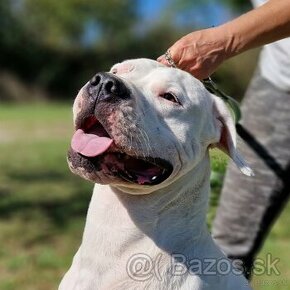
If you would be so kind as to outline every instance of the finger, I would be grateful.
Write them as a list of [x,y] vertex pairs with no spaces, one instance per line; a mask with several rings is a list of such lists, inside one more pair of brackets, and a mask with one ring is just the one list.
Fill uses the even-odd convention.
[[158,62],[160,62],[164,59],[165,59],[164,53],[163,55],[159,56],[157,59]]
[[156,60],[166,66],[170,66],[170,65],[166,59],[165,59],[164,55],[162,56],[161,56]]
[[173,61],[175,65],[176,66],[180,68],[181,68],[180,57],[180,53],[179,48],[175,45],[174,45],[167,50],[171,52],[170,53],[171,58]]

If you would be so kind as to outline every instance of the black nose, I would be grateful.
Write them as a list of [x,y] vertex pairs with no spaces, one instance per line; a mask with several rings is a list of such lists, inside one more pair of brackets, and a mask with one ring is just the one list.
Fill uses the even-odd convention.
[[130,92],[126,85],[125,85],[123,81],[116,76],[110,73],[109,73],[102,72],[97,74],[90,80],[88,90],[89,88],[89,94],[95,98],[99,101],[110,101],[114,100],[115,101],[123,99],[126,99],[130,97]]

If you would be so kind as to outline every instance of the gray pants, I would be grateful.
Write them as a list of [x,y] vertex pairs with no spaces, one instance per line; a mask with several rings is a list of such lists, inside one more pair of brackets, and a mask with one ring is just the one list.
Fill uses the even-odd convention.
[[238,148],[251,166],[255,173],[255,177],[244,176],[231,162],[227,171],[216,217],[213,224],[213,237],[218,244],[230,258],[241,259],[244,263],[245,274],[249,279],[254,259],[261,247],[273,223],[284,207],[290,195],[290,93],[280,90],[263,78],[257,70],[246,93],[242,107],[243,119],[237,130],[246,142],[238,141]]

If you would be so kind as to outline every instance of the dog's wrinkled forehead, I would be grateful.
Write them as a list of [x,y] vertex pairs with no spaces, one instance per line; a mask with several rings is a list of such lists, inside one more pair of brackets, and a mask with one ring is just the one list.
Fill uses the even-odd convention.
[[110,72],[119,76],[124,79],[132,82],[137,83],[141,86],[147,86],[153,84],[155,87],[159,85],[161,90],[166,90],[167,86],[171,88],[175,92],[179,91],[183,94],[194,96],[195,98],[204,94],[202,91],[206,91],[204,87],[201,82],[188,73],[184,71],[166,66],[155,61],[150,59],[141,58],[137,59],[127,60],[121,63],[116,64],[111,68]]
[[134,59],[132,60],[127,60],[121,63],[118,63],[113,66],[110,71],[111,72],[115,74],[122,75],[130,74],[134,75],[135,78],[139,78],[145,75],[154,69],[160,67],[161,67],[165,66],[155,61],[148,59]]

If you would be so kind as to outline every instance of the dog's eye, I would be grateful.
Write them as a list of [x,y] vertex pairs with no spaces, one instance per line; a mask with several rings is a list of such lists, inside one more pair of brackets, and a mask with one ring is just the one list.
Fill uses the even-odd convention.
[[162,94],[159,96],[169,101],[180,104],[180,103],[177,97],[173,94],[169,92]]

